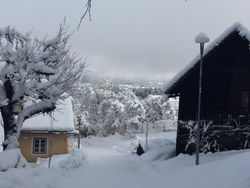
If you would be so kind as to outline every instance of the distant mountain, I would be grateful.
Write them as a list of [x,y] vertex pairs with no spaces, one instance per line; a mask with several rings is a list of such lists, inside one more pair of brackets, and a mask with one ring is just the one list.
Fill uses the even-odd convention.
[[110,81],[115,84],[120,85],[130,85],[144,87],[157,87],[162,88],[165,83],[167,82],[166,80],[158,81],[154,81],[143,79],[135,79],[137,78],[132,79],[114,78],[107,77],[103,77],[99,76],[92,72],[84,72],[82,75],[81,82],[84,83],[93,83],[97,82]]

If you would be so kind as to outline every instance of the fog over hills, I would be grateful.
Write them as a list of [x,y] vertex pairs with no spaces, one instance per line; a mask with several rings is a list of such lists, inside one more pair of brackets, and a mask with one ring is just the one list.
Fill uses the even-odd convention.
[[169,81],[167,80],[155,80],[143,79],[135,78],[127,79],[120,77],[121,78],[109,77],[105,77],[97,75],[96,73],[85,71],[82,75],[81,82],[84,83],[93,83],[97,82],[110,81],[115,84],[122,85],[135,85],[143,87],[154,87],[163,88],[163,86]]

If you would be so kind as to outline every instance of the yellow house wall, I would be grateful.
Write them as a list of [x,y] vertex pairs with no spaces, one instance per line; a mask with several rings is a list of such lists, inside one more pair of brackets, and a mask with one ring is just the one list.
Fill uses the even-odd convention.
[[[52,133],[21,133],[19,139],[19,144],[21,152],[28,162],[35,162],[39,156],[39,158],[48,158],[49,156],[50,146],[50,142],[52,139],[52,143],[51,154],[54,155],[60,154],[64,154],[68,153],[68,138],[66,133],[58,133],[60,134]],[[47,153],[45,154],[33,154],[32,151],[33,144],[32,146],[33,138],[34,137],[46,137],[48,138],[47,143]]]

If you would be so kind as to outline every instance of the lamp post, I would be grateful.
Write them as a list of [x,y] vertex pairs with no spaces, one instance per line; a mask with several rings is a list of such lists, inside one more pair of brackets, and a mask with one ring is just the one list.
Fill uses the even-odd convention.
[[204,47],[204,43],[205,43],[209,42],[209,38],[207,37],[205,33],[201,33],[197,35],[195,39],[195,42],[200,44],[200,64],[199,79],[199,83],[198,100],[198,116],[197,121],[196,138],[196,157],[195,164],[198,165],[199,165],[199,158],[200,140],[200,121],[201,107],[201,103],[202,85],[202,65],[203,57]]

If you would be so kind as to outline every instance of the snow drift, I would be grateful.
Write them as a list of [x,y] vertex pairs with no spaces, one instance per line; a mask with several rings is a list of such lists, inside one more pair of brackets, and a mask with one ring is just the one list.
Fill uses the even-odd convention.
[[20,150],[18,149],[12,149],[14,150],[9,150],[2,152],[0,152],[0,171],[6,171],[11,168],[16,168],[25,167],[27,165],[27,161],[25,159],[22,155]]

